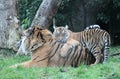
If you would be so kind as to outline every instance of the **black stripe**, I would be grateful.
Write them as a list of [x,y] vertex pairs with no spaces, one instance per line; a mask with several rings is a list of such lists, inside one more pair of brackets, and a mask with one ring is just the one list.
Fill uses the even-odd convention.
[[[74,46],[76,47],[72,48],[72,51],[70,53],[72,54],[71,57],[73,58],[70,58],[70,61],[72,61],[71,64],[73,62],[74,56],[78,48],[78,46]],[[71,54],[69,54],[69,55],[70,55]]]
[[80,48],[80,50],[77,60],[77,64],[79,64],[81,60],[80,60],[83,49],[84,48]]
[[[53,47],[52,45],[52,48],[49,52],[47,56],[48,56],[48,66],[50,62],[52,57],[58,52],[56,51],[59,51],[61,47],[61,44],[58,43],[54,41],[55,45]],[[53,49],[57,46],[56,45],[58,46],[55,50]],[[57,44],[58,44],[59,45],[57,45]]]
[[35,60],[40,56],[36,56],[38,57],[33,58],[33,60]]
[[75,49],[73,53],[74,53],[74,54],[71,59],[72,60],[71,64],[74,68],[76,65],[76,64],[75,60],[77,55],[76,56],[77,52],[78,46],[74,46],[76,47],[73,49]]
[[54,53],[50,56],[50,55],[53,51],[54,47],[56,46],[55,44],[53,48],[52,46],[50,49],[50,51],[46,57],[37,61],[38,62],[42,61],[48,58],[49,59],[53,56],[54,56],[56,52],[60,45],[60,43],[57,48],[56,48]]
[[68,53],[68,54],[66,58],[64,64],[63,62],[63,66],[65,66],[68,60],[71,55],[70,55],[73,50],[71,47],[67,53]]
[[44,39],[42,34],[43,33],[39,32],[39,37],[40,35],[41,39],[45,41],[45,39]]

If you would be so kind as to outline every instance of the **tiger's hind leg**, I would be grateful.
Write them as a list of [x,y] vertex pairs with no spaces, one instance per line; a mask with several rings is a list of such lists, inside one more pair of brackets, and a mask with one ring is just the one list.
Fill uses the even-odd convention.
[[95,59],[96,59],[94,63],[95,64],[101,63],[102,58],[103,60],[103,55],[101,53],[97,52],[96,53]]
[[95,61],[94,64],[97,64],[102,62],[103,56],[103,55],[100,48],[98,47],[97,46],[94,50],[93,55],[95,57]]

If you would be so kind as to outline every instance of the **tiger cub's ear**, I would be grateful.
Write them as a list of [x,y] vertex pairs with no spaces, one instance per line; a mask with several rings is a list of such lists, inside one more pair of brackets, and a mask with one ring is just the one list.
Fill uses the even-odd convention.
[[65,28],[68,29],[70,27],[67,25],[65,25]]

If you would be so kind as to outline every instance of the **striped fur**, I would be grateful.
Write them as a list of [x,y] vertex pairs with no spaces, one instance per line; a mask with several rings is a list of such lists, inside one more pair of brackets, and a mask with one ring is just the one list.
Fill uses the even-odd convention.
[[[52,36],[50,31],[46,29],[39,29],[38,28],[40,35],[39,41],[40,39],[43,40],[43,38],[45,42],[40,46],[36,49],[32,51],[31,58],[31,60],[29,61],[24,62],[19,64],[17,64],[11,67],[23,66],[24,67],[40,67],[53,66],[51,67],[56,66],[71,66],[75,67],[79,66],[83,61],[85,64],[89,64],[88,65],[93,63],[94,59],[93,60],[93,55],[89,53],[88,52],[86,48],[82,47],[81,47],[78,45],[74,46],[74,47],[69,49],[68,47],[68,51],[64,53],[68,54],[66,56],[66,57],[61,56],[61,49],[64,45],[64,44],[57,42],[55,38],[53,37],[55,36]],[[33,34],[32,34],[33,36],[32,37],[35,35]]]
[[[110,41],[110,37],[109,33],[104,30],[100,29],[96,28],[98,29],[87,29],[83,31],[79,32],[73,32],[69,30],[64,27],[57,27],[53,30],[55,30],[53,33],[57,39],[59,41],[63,42],[67,42],[65,37],[67,36],[68,36],[67,40],[72,38],[73,39],[77,40],[78,42],[79,40],[80,46],[82,46],[88,49],[94,56],[96,60],[94,64],[105,62],[107,58],[109,53]],[[65,38],[65,41],[64,39]]]
[[36,49],[44,43],[44,39],[41,37],[40,36],[40,28],[38,27],[32,27],[28,28],[28,29],[24,31],[24,35],[20,41],[21,41],[21,44],[18,50],[17,55],[22,54],[28,55],[26,54],[30,53],[32,53],[30,52]]
[[91,25],[85,28],[85,30],[92,29],[100,29],[100,26],[96,24],[95,25]]

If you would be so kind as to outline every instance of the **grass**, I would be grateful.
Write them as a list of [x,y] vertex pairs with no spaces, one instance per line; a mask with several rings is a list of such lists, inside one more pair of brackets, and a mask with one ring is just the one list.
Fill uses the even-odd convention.
[[[38,68],[26,68],[18,67],[13,69],[8,67],[14,64],[22,62],[30,59],[30,57],[28,56],[0,56],[0,79],[120,79],[120,56],[112,57],[111,56],[105,64],[97,64],[99,65],[89,66],[81,65],[77,68],[68,67],[67,70],[67,72],[60,72],[60,69],[62,69],[58,67],[54,67]],[[112,54],[118,52],[119,52],[120,46],[116,47],[111,47],[110,51]]]

